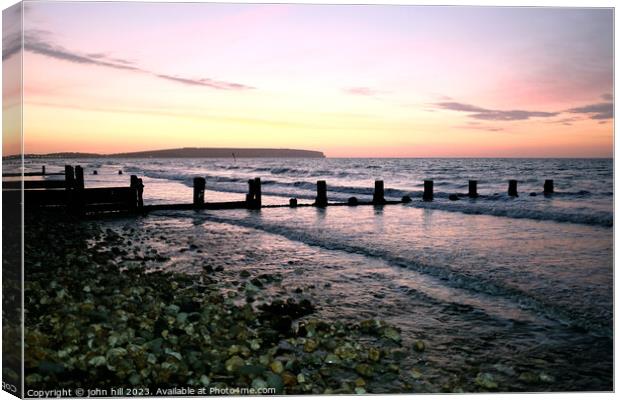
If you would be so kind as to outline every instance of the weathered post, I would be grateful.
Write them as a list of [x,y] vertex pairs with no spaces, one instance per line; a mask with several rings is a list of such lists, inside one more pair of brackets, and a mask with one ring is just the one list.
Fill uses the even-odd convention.
[[518,197],[517,184],[517,180],[509,180],[508,195],[514,197]]
[[260,209],[262,205],[262,197],[261,180],[260,178],[256,178],[254,179],[255,183],[255,208]]
[[201,177],[195,177],[193,181],[193,205],[196,207],[202,207],[204,204],[204,194],[206,183],[205,178]]
[[93,175],[98,175],[98,171],[96,170],[94,170],[93,173]]
[[42,175],[46,175],[46,168],[44,164],[42,167]]
[[257,209],[261,208],[262,202],[261,183],[260,178],[256,178],[248,180],[249,192],[246,196],[246,201],[247,207],[253,209]]
[[474,198],[478,197],[477,188],[477,180],[469,180],[468,189],[468,197],[473,198]]
[[327,197],[327,190],[326,181],[322,180],[318,181],[317,182],[317,196],[315,201],[315,205],[318,207],[326,207],[328,202]]
[[433,181],[431,180],[424,180],[424,185],[423,200],[426,201],[432,201],[433,199]]
[[289,201],[289,206],[292,207],[297,207],[298,203],[296,198],[291,198]]
[[347,204],[350,206],[357,206],[359,203],[357,197],[351,197],[349,198],[348,199]]
[[119,170],[118,173],[118,175],[122,175],[123,174],[122,170]]
[[381,180],[376,180],[375,183],[375,188],[373,194],[373,203],[376,204],[383,204],[385,203],[384,192],[384,182]]
[[144,205],[143,200],[143,192],[144,186],[143,181],[140,177],[138,180],[138,207],[140,210],[142,209]]
[[75,189],[84,189],[84,179],[83,168],[80,166],[76,166],[74,170],[75,176]]
[[544,181],[544,188],[543,190],[544,194],[552,194],[554,191],[554,181],[549,179]]
[[68,189],[73,189],[74,187],[75,180],[74,169],[73,167],[69,165],[65,165],[65,188]]
[[130,208],[139,210],[143,208],[143,189],[144,187],[142,179],[137,177],[136,175],[130,175],[130,187],[136,190],[136,200],[134,205],[133,200]]
[[248,179],[248,192],[246,195],[246,202],[248,206],[249,207],[250,207],[252,202],[253,202],[255,190],[254,189],[254,179],[250,179],[249,181]]

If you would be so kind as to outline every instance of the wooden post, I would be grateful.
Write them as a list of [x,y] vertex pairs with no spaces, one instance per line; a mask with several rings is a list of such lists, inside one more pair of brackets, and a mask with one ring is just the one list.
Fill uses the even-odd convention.
[[45,176],[46,174],[46,168],[44,164],[42,167],[42,175]]
[[140,177],[138,180],[138,209],[140,210],[142,209],[144,205],[143,200],[143,192],[144,186],[143,181]]
[[545,180],[544,185],[544,191],[543,189],[544,194],[552,194],[554,191],[554,182],[555,181],[547,179],[549,180]]
[[260,209],[262,204],[262,199],[261,182],[260,178],[256,178],[248,180],[249,192],[246,196],[246,203],[248,208],[255,209]]
[[508,195],[514,197],[518,197],[517,184],[517,180],[509,180]]
[[291,198],[289,201],[289,206],[292,207],[297,207],[298,203],[296,198]]
[[251,208],[251,203],[253,202],[255,190],[254,189],[254,179],[250,179],[249,181],[248,179],[248,194],[246,194],[246,202],[249,208],[250,206]]
[[474,198],[478,197],[477,188],[477,180],[469,180],[468,189],[468,197],[473,198]]
[[65,188],[70,190],[74,188],[75,178],[74,172],[74,168],[73,167],[69,165],[65,165]]
[[348,198],[347,204],[350,206],[357,206],[359,202],[358,201],[357,197],[352,197]]
[[383,204],[385,203],[384,192],[384,182],[381,180],[376,180],[375,183],[375,187],[373,195],[373,203],[376,204]]
[[204,204],[204,194],[206,183],[205,178],[201,177],[195,177],[193,181],[193,202],[194,206],[198,207],[202,207]]
[[318,207],[326,207],[328,202],[327,197],[327,190],[326,181],[322,180],[318,181],[317,182],[317,196],[315,201],[315,205]]
[[97,170],[93,170],[93,175],[98,175],[98,171]]
[[74,174],[75,178],[74,185],[74,189],[70,195],[71,199],[71,208],[73,212],[77,215],[83,215],[85,210],[84,197],[84,181],[83,168],[79,165],[74,167]]
[[119,170],[118,173],[118,175],[122,175],[123,174],[122,170]]
[[143,208],[144,204],[143,203],[143,189],[144,187],[142,179],[137,177],[136,175],[130,175],[130,187],[136,189],[136,204],[132,204],[130,208],[139,210]]
[[431,180],[424,180],[424,187],[423,200],[426,201],[432,201],[433,199],[433,181]]
[[255,187],[254,185],[255,193],[255,208],[260,209],[262,205],[262,197],[261,180],[260,178],[256,178],[254,179],[255,183]]
[[83,168],[80,166],[76,166],[74,170],[75,174],[75,189],[79,189],[80,190],[84,189],[84,179]]

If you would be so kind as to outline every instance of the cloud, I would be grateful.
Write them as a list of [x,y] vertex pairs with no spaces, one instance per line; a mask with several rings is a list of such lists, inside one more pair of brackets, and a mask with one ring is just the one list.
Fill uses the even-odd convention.
[[495,121],[506,121],[527,120],[534,117],[543,118],[553,117],[559,114],[558,112],[529,111],[523,110],[499,110],[489,109],[465,103],[453,102],[441,102],[434,105],[440,108],[453,111],[469,113],[469,117],[480,120]]
[[3,39],[2,60],[4,61],[8,59],[14,55],[20,52],[22,48],[21,36],[21,32],[17,32],[12,34],[6,35]]
[[348,94],[360,96],[373,96],[381,93],[381,92],[371,88],[365,87],[350,87],[352,88],[347,88],[343,89],[344,92]]
[[601,97],[603,100],[609,101],[613,101],[613,95],[609,93],[605,93],[607,94],[602,94]]
[[460,129],[479,130],[493,132],[497,132],[505,130],[503,129],[505,128],[484,125],[476,122],[470,122],[465,125],[456,126],[454,127]]
[[160,78],[184,84],[188,85],[199,86],[203,86],[223,90],[234,90],[255,89],[252,87],[241,84],[229,82],[220,81],[208,79],[191,79],[168,75],[162,74],[153,74]]
[[[213,89],[222,90],[243,90],[254,89],[253,87],[239,83],[222,81],[206,78],[202,78],[196,79],[163,74],[144,69],[127,60],[118,58],[114,58],[105,53],[96,53],[82,54],[68,50],[49,41],[43,38],[49,36],[49,32],[36,30],[32,30],[24,33],[24,50],[56,59],[78,64],[100,66],[114,69],[137,72],[151,75],[163,79],[187,85],[208,87]],[[5,60],[18,53],[21,49],[21,36],[17,34],[6,39],[2,57]]]
[[31,32],[24,35],[24,50],[61,60],[79,64],[87,64],[107,67],[117,69],[147,72],[137,67],[109,60],[107,56],[103,54],[99,54],[95,57],[77,54],[67,50],[59,46],[49,43],[42,39],[40,34]]
[[591,119],[596,120],[603,120],[612,119],[614,115],[613,114],[614,106],[612,102],[602,103],[592,104],[580,107],[573,108],[566,110],[567,113],[580,114],[587,114]]

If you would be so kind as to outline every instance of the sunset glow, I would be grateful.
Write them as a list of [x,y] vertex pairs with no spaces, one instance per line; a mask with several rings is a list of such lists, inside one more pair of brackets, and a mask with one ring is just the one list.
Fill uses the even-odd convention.
[[321,150],[329,157],[482,157],[611,157],[613,150],[613,14],[611,9],[284,5],[184,4],[158,3],[36,3],[26,3],[24,22],[24,129],[26,154],[71,151],[106,153],[180,147],[270,147]]

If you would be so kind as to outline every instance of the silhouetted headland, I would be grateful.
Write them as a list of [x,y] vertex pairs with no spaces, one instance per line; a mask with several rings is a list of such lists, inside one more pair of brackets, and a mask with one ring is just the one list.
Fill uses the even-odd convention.
[[[43,154],[26,154],[24,158],[325,158],[323,152],[317,151],[294,149],[251,148],[178,148],[176,149],[169,149],[107,154],[71,152],[66,152]],[[18,156],[9,156],[8,158],[20,157]]]

